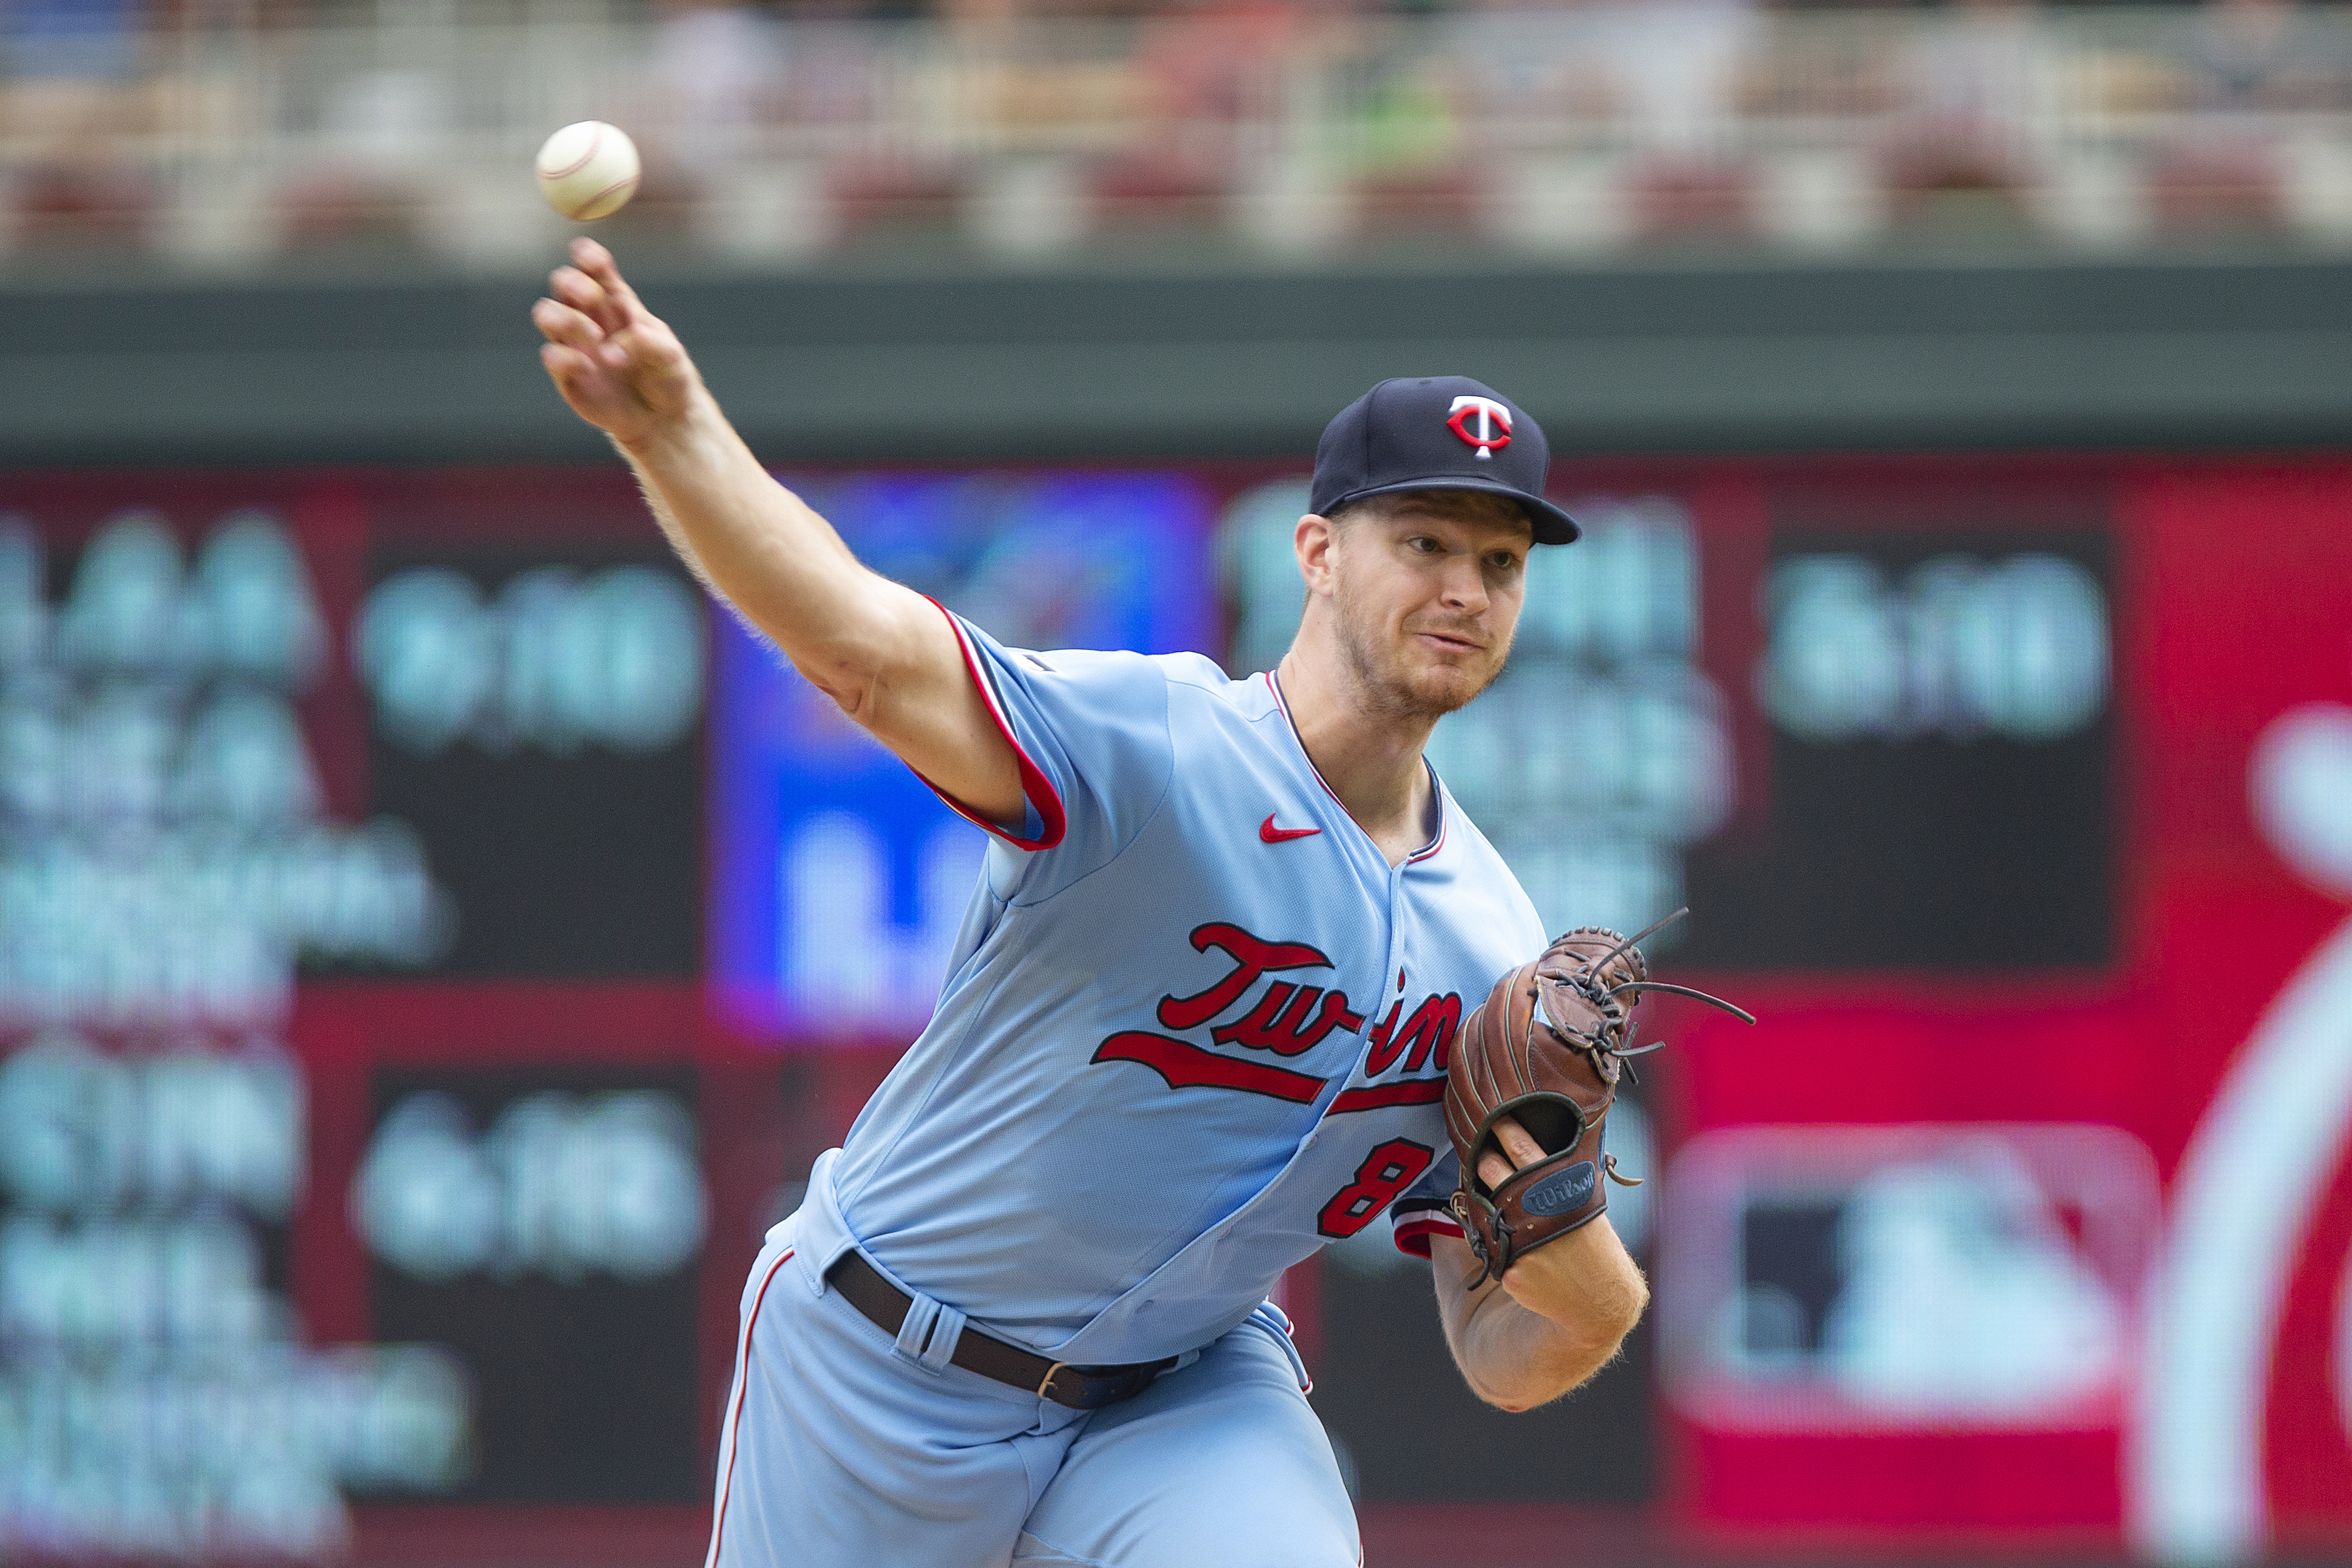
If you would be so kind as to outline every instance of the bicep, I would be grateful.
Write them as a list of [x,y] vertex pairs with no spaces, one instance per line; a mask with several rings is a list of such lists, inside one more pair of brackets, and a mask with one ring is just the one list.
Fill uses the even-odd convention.
[[679,451],[643,459],[633,457],[658,519],[698,573],[845,713],[971,815],[994,822],[1020,822],[1025,807],[1013,746],[981,690],[962,643],[943,609],[861,564],[826,519],[760,468],[730,428],[720,420]]
[[982,677],[949,616],[935,601],[861,567],[856,591],[862,601],[856,621],[867,633],[802,665],[802,673],[919,776],[978,818],[1017,828],[1024,819],[1026,804],[1014,747],[982,687]]

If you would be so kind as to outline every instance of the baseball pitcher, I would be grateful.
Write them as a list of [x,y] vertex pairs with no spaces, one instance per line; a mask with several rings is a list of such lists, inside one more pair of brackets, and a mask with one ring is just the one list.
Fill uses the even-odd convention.
[[1353,1568],[1358,1527],[1283,1315],[1266,1298],[1286,1268],[1377,1223],[1427,1259],[1452,1354],[1481,1399],[1516,1412],[1555,1399],[1607,1363],[1645,1307],[1645,1281],[1606,1221],[1603,1133],[1632,1004],[1649,983],[1637,951],[1611,932],[1572,932],[1551,947],[1524,892],[1422,756],[1433,724],[1494,680],[1510,650],[1530,549],[1570,544],[1578,525],[1544,497],[1549,450],[1537,423],[1499,392],[1459,376],[1385,381],[1339,413],[1323,436],[1295,547],[1307,602],[1295,642],[1275,672],[1237,682],[1201,655],[1019,650],[860,565],[825,521],[763,471],[721,413],[675,334],[640,304],[603,247],[582,239],[534,309],[546,370],[575,412],[611,435],[679,554],[800,671],[992,839],[931,1021],[812,1176],[805,1204],[772,1230],[747,1283],[719,1457],[709,1566],[1050,1564]]

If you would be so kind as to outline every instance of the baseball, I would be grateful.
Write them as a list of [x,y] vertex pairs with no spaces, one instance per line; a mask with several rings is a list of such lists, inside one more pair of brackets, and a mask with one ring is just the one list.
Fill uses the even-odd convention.
[[575,221],[593,221],[616,212],[629,201],[638,186],[641,166],[638,153],[631,139],[615,125],[590,120],[565,126],[549,137],[538,153],[535,167],[541,193],[552,208]]

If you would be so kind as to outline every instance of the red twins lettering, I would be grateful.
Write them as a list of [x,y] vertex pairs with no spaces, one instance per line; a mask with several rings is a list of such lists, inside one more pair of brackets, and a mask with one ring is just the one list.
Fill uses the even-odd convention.
[[1305,967],[1331,967],[1330,960],[1319,950],[1305,944],[1268,942],[1228,923],[1215,922],[1197,926],[1191,934],[1191,945],[1201,953],[1214,946],[1233,956],[1238,965],[1234,970],[1208,989],[1185,998],[1163,996],[1157,1014],[1162,1026],[1173,1030],[1192,1029],[1211,1019],[1238,1000],[1253,984],[1268,973]]
[[1268,1050],[1284,1056],[1298,1055],[1317,1045],[1336,1029],[1345,1028],[1350,1034],[1362,1028],[1363,1017],[1349,1009],[1344,994],[1311,987],[1300,988],[1277,980],[1250,1013],[1234,1023],[1220,1026],[1211,1032],[1218,1043],[1237,1043],[1250,1049]]
[[[1150,1067],[1173,1089],[1213,1087],[1262,1094],[1303,1104],[1314,1103],[1327,1088],[1325,1078],[1228,1054],[1171,1035],[1143,1030],[1125,1030],[1103,1040],[1090,1060],[1096,1062],[1125,1061]],[[1194,928],[1190,938],[1195,952],[1221,951],[1234,960],[1234,967],[1211,986],[1190,995],[1165,994],[1156,1008],[1157,1021],[1171,1031],[1200,1028],[1225,1014],[1270,975],[1292,970],[1333,967],[1328,955],[1308,944],[1267,940],[1227,922],[1211,922]],[[1353,1035],[1365,1022],[1339,989],[1276,979],[1241,1017],[1211,1029],[1212,1040],[1286,1058],[1304,1054],[1339,1030]]]
[[[1157,1021],[1169,1031],[1209,1026],[1212,1042],[1289,1058],[1305,1055],[1337,1032],[1357,1035],[1366,1021],[1339,989],[1268,977],[1278,973],[1334,967],[1327,955],[1310,944],[1268,940],[1224,921],[1195,926],[1189,938],[1196,953],[1215,949],[1233,959],[1233,967],[1207,988],[1188,995],[1166,994],[1155,1008]],[[1124,1061],[1152,1068],[1173,1089],[1216,1086],[1311,1104],[1326,1088],[1324,1078],[1230,1055],[1174,1036],[1148,1030],[1122,1030],[1103,1040],[1090,1058],[1095,1062]],[[1376,1078],[1402,1062],[1408,1074],[1445,1068],[1463,1010],[1458,993],[1424,997],[1408,1016],[1401,998],[1371,1032],[1366,1075]],[[1349,1090],[1331,1104],[1331,1113],[1434,1102],[1443,1081],[1432,1079]],[[1215,1022],[1241,1003],[1262,980],[1265,987],[1238,1017]]]
[[1426,997],[1399,1029],[1398,1019],[1403,1006],[1402,998],[1375,1030],[1366,1064],[1366,1076],[1378,1077],[1405,1057],[1407,1072],[1420,1072],[1426,1063],[1442,1070],[1447,1065],[1452,1040],[1459,1029],[1463,1005],[1457,993]]

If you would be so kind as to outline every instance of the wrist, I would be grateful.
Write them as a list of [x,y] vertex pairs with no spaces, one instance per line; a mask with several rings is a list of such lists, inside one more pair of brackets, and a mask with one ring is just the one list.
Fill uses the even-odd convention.
[[1646,1309],[1649,1292],[1643,1273],[1623,1249],[1603,1216],[1595,1216],[1593,1222],[1523,1255],[1507,1272],[1502,1281],[1504,1292],[1526,1311],[1546,1319],[1565,1334],[1612,1350]]
[[693,385],[678,407],[671,412],[649,411],[644,422],[626,430],[607,432],[614,444],[631,463],[643,466],[657,466],[704,444],[711,422],[719,415],[715,402],[698,382]]

